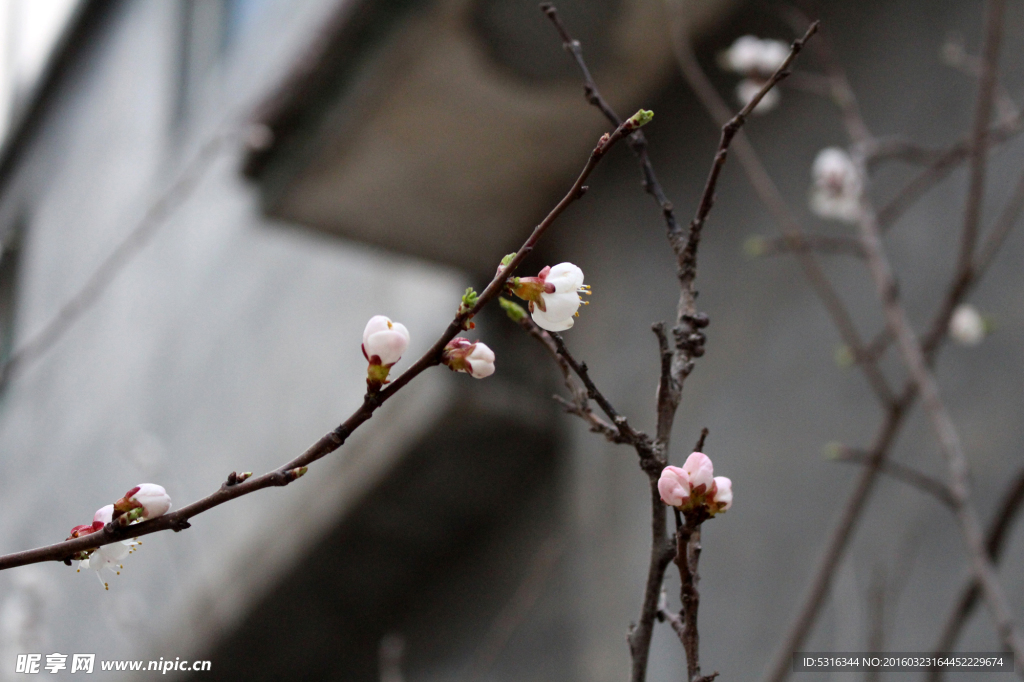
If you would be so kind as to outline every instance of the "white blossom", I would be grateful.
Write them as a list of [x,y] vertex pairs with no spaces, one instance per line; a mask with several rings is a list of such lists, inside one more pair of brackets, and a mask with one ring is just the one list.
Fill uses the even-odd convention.
[[[752,78],[747,78],[740,81],[736,87],[736,97],[741,106],[744,107],[754,98],[764,85],[764,81],[760,81]],[[761,115],[769,112],[778,106],[780,99],[780,95],[777,87],[772,87],[762,98],[754,108],[751,113]]]
[[[142,544],[136,539],[104,545],[92,551],[88,558],[81,560],[77,569],[78,573],[83,569],[91,569],[95,571],[100,582],[104,585],[105,589],[109,589],[109,585],[103,580],[102,571],[106,569],[112,571],[118,575],[123,567],[122,560],[134,551],[135,547]],[[103,526],[111,522],[115,506],[111,504],[101,508],[95,513],[93,523],[94,533],[102,530]]]
[[810,193],[809,203],[812,211],[822,217],[852,223],[857,222],[860,216],[860,202],[863,185],[859,174],[851,158],[845,150],[835,147],[829,147],[820,151],[814,160],[811,171],[813,184]]
[[684,471],[688,474],[692,489],[699,493],[710,491],[714,481],[713,466],[711,460],[704,453],[698,452],[693,452],[687,459],[683,467]]
[[457,337],[448,343],[442,355],[442,362],[454,371],[465,372],[478,379],[486,378],[495,372],[495,354],[487,345],[480,341],[474,342],[462,337]]
[[745,35],[736,39],[732,46],[720,54],[720,63],[723,68],[744,75],[759,75],[767,78],[780,68],[788,56],[791,49],[783,42],[771,39],[763,39],[750,35]]
[[718,505],[718,511],[726,511],[731,507],[733,496],[731,479],[724,477],[714,477],[714,492],[712,502]]
[[382,315],[378,315],[371,318],[364,329],[362,347],[364,355],[372,364],[374,356],[378,358],[379,364],[390,366],[397,362],[408,347],[410,337],[407,328],[400,323],[394,322]]
[[149,483],[143,483],[126,493],[125,498],[142,506],[143,510],[142,519],[151,519],[162,515],[168,511],[171,505],[171,499],[162,486]]
[[974,346],[980,344],[986,335],[986,324],[982,316],[976,308],[968,304],[961,304],[954,310],[949,323],[949,334],[953,341],[960,345],[967,346]]
[[532,306],[532,316],[535,324],[548,331],[563,331],[572,327],[579,308],[582,304],[580,293],[589,293],[588,288],[583,284],[584,275],[579,266],[566,262],[554,266],[542,277],[546,285],[553,285],[554,291],[550,293],[546,291],[539,294],[545,309],[536,304]]

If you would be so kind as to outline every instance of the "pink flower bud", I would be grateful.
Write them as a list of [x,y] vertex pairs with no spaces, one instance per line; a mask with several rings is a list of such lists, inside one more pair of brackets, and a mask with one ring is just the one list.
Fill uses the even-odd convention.
[[364,355],[371,364],[378,364],[389,367],[398,361],[408,346],[410,338],[408,331],[405,326],[400,323],[393,322],[385,316],[378,315],[371,318],[364,329],[362,348]]
[[716,490],[712,500],[712,509],[714,512],[717,505],[717,512],[722,512],[726,511],[731,507],[733,496],[731,479],[724,477],[715,477],[714,480]]
[[487,345],[480,341],[472,342],[462,337],[457,337],[448,343],[442,355],[442,362],[454,371],[459,371],[468,373],[475,378],[482,379],[494,373],[495,369],[495,354]]
[[703,453],[697,452],[693,452],[687,459],[683,467],[689,476],[689,479],[693,492],[697,494],[704,494],[709,492],[714,482],[713,467],[711,460]]
[[663,471],[658,482],[658,487],[661,498],[665,504],[676,507],[681,507],[688,503],[690,495],[690,478],[686,471],[674,466],[667,466]]

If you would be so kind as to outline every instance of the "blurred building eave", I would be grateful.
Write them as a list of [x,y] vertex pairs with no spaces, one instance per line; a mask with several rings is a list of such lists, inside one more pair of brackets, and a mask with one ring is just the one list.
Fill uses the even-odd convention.
[[[56,40],[37,80],[28,90],[13,111],[10,124],[0,144],[0,197],[7,193],[10,181],[29,142],[40,125],[62,75],[74,61],[81,49],[104,24],[105,19],[116,0],[79,0],[68,21]],[[0,234],[6,231],[7,227],[0,227]]]
[[[462,0],[403,0],[399,2],[352,1],[340,3],[337,13],[279,86],[252,114],[253,130],[241,172],[259,184],[263,209],[270,216],[375,245],[483,273],[493,270],[494,255],[512,250],[541,216],[553,193],[570,179],[608,123],[582,99],[580,77],[562,69],[569,61],[540,11],[533,26],[506,29],[533,31],[525,57],[547,60],[558,77],[530,78],[515,73],[515,62],[498,63],[489,47],[502,35],[483,35],[474,20],[485,3]],[[620,0],[602,30],[607,36],[602,54],[590,53],[593,69],[607,99],[624,113],[646,104],[672,73],[672,58],[664,4],[650,0]],[[730,0],[682,3],[691,30],[699,30],[720,14]]]

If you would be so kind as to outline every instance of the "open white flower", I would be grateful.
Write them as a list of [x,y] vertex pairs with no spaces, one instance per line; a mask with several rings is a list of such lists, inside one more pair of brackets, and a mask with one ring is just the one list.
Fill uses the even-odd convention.
[[[584,275],[580,267],[567,262],[551,267],[546,274],[543,270],[540,276],[547,286],[540,296],[544,308],[536,304],[531,305],[532,316],[535,324],[548,331],[563,331],[572,327],[579,308],[583,303],[579,293],[589,293],[589,288],[583,284]],[[547,290],[553,287],[553,292]]]
[[954,310],[949,323],[949,332],[951,339],[959,345],[968,346],[974,346],[980,344],[983,340],[987,331],[984,318],[974,306],[967,304],[961,304]]
[[[109,590],[109,584],[103,580],[102,571],[106,569],[111,571],[118,575],[123,568],[122,560],[134,551],[136,546],[142,544],[136,539],[117,542],[102,546],[92,551],[88,558],[81,560],[77,569],[78,573],[83,569],[91,569],[95,571],[99,580],[105,589]],[[95,532],[102,530],[103,526],[111,522],[115,506],[111,504],[101,508],[95,513],[92,527]]]
[[845,150],[835,147],[830,147],[820,151],[814,160],[811,171],[813,184],[810,193],[809,203],[812,211],[822,217],[850,223],[858,222],[860,215],[860,200],[863,187],[860,176],[851,158]]

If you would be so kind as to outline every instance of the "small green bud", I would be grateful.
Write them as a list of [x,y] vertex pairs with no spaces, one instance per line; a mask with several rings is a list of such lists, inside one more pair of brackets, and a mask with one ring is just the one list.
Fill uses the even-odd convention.
[[468,287],[465,292],[461,300],[461,305],[459,311],[460,314],[465,313],[472,309],[478,301],[479,297],[477,293],[472,287]]
[[767,240],[760,236],[755,235],[746,239],[743,244],[743,250],[745,255],[750,258],[757,258],[764,255],[767,247]]
[[841,344],[836,347],[834,355],[834,360],[839,367],[845,369],[850,367],[855,364],[856,359],[852,350],[847,344]]
[[517,252],[513,252],[503,257],[500,263],[501,267],[507,267],[515,257],[517,254]]
[[647,124],[653,119],[654,115],[653,111],[641,109],[626,121],[626,127],[629,129],[637,129]]
[[509,318],[513,322],[518,323],[525,318],[527,314],[525,309],[521,306],[513,301],[499,296],[499,304]]
[[824,455],[827,459],[834,460],[841,458],[844,450],[843,444],[836,441],[830,441],[824,445],[823,450]]

